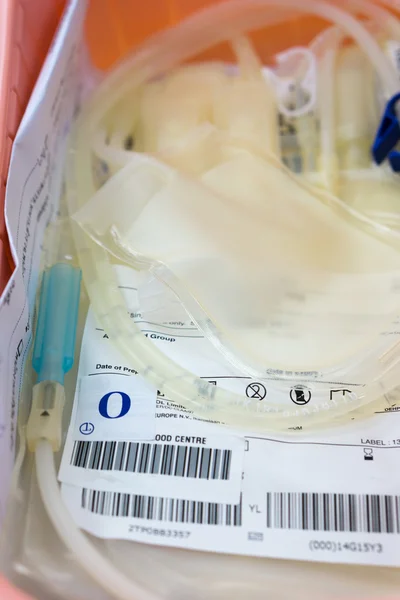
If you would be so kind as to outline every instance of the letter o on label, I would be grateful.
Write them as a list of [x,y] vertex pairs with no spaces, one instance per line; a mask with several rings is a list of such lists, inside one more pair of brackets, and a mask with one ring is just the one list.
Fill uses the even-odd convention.
[[[116,419],[124,417],[129,411],[131,407],[131,400],[128,394],[120,391],[114,391],[106,394],[101,398],[99,405],[99,412],[102,417],[109,419]],[[114,416],[110,415],[108,410],[109,400],[114,394],[118,394],[121,399],[121,408],[120,413]]]

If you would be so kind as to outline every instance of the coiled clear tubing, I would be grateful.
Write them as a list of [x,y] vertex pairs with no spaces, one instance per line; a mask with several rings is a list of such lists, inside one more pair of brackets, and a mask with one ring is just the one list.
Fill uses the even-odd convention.
[[[366,26],[333,3],[307,0],[299,4],[296,0],[244,2],[229,2],[204,11],[173,29],[154,36],[107,77],[84,107],[76,127],[68,187],[69,207],[76,223],[74,232],[86,287],[96,316],[113,341],[135,368],[169,398],[194,410],[196,414],[250,429],[285,429],[299,424],[314,425],[344,414],[376,399],[383,375],[391,386],[394,365],[381,362],[382,351],[369,355],[365,349],[373,346],[399,312],[400,240],[396,233],[352,209],[334,195],[335,186],[323,190],[293,176],[282,166],[276,155],[279,141],[275,134],[276,99],[260,73],[260,66],[243,36],[247,31],[285,19],[287,10],[317,15],[334,24],[357,42],[378,74],[387,98],[398,91],[397,73]],[[174,290],[205,333],[237,367],[250,376],[261,378],[272,372],[318,372],[320,381],[343,371],[368,380],[361,394],[329,405],[316,393],[313,408],[287,409],[272,401],[259,402],[209,384],[179,366],[153,345],[130,318],[112,266],[116,258],[138,269],[148,269]],[[157,112],[157,92],[175,84],[174,94],[193,81],[193,73],[203,78],[195,96],[215,89],[212,127],[195,117],[188,100],[186,116],[162,127],[164,111]],[[239,77],[228,77],[222,65],[177,68],[174,80],[172,69],[225,39],[232,42],[238,61]],[[398,24],[384,9],[356,0],[348,6],[370,18],[380,31],[398,32]],[[93,161],[106,161],[109,180],[99,189],[93,175]],[[124,151],[124,140],[134,131],[144,141],[144,153]],[[289,326],[277,330],[276,322],[290,314]],[[148,112],[147,129],[143,124],[140,101]],[[155,132],[153,115],[158,116],[161,130]],[[173,111],[173,93],[170,106],[166,101],[162,110]],[[273,384],[278,390],[286,385],[278,378]],[[142,124],[142,137],[134,129]],[[185,138],[184,148],[176,141]]]

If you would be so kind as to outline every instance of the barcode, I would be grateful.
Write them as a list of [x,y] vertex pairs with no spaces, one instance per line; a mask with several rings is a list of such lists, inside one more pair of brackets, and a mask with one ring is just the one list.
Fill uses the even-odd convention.
[[71,459],[71,464],[75,467],[82,467],[86,469],[94,469],[102,471],[125,471],[129,473],[141,473],[153,475],[170,475],[176,477],[191,477],[197,479],[220,479],[226,481],[230,478],[232,450],[222,450],[218,448],[204,448],[193,446],[175,446],[171,444],[158,444],[139,442],[94,442],[80,441],[74,443]]
[[346,532],[377,533],[400,533],[400,496],[382,495],[334,494],[322,493],[267,493],[266,502],[267,506],[267,528]]
[[162,475],[211,480],[229,480],[230,476],[232,450],[216,449],[190,446],[150,443],[105,441],[75,441],[71,458],[71,466],[104,471],[121,471],[133,473]]
[[155,497],[122,493],[82,489],[81,502],[82,508],[99,515],[111,517],[127,517],[143,519],[164,521],[174,523],[181,523],[207,525],[242,526],[242,499],[238,505],[223,504],[186,500]]

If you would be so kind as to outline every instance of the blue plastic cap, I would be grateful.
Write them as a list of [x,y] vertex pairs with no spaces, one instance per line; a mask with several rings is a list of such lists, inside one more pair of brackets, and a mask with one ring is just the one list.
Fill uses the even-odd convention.
[[58,263],[53,266],[43,274],[40,297],[40,303],[32,361],[33,367],[38,374],[38,381],[55,381],[63,385],[65,373],[71,369],[74,361],[74,354],[80,294],[81,270],[68,264]]
[[400,171],[400,153],[393,149],[400,140],[400,125],[396,114],[395,107],[400,98],[400,93],[392,97],[387,104],[372,147],[372,153],[374,161],[379,165],[388,157],[392,168],[396,172]]

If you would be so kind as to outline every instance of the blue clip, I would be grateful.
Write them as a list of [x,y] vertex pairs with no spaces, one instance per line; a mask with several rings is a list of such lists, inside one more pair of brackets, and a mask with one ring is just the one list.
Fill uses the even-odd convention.
[[400,99],[400,93],[394,96],[388,101],[372,147],[372,153],[374,161],[380,165],[387,157],[394,172],[400,172],[400,152],[393,149],[400,140],[400,124],[395,109],[395,105]]

